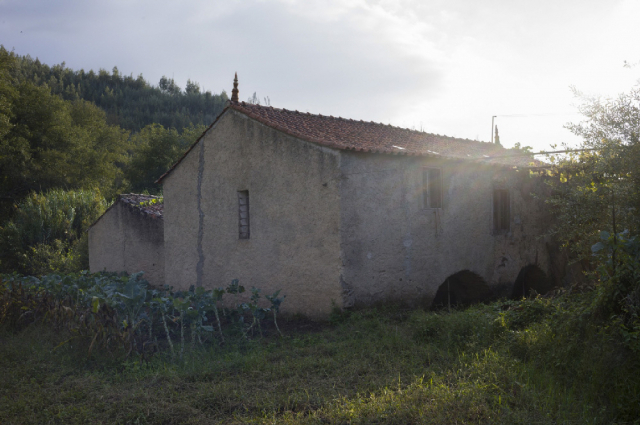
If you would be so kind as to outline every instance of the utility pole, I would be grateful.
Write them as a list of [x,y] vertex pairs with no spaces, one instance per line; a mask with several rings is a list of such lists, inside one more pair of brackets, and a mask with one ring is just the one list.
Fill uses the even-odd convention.
[[492,116],[492,122],[491,139],[491,143],[494,143],[494,119],[498,116]]

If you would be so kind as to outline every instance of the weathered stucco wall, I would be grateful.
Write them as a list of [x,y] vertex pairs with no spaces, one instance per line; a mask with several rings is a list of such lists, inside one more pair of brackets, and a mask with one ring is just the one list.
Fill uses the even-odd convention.
[[[341,303],[340,268],[339,152],[299,140],[265,126],[230,109],[207,133],[200,142],[164,181],[166,234],[165,238],[167,283],[184,288],[192,284],[206,287],[226,287],[235,277],[248,289],[255,285],[265,296],[280,288],[287,297],[282,306],[283,311],[302,313],[312,317],[326,316],[330,311],[332,302]],[[239,239],[238,217],[238,191],[249,191],[250,239]]]
[[[515,281],[523,267],[534,264],[546,273],[550,271],[548,241],[541,238],[548,220],[541,203],[529,195],[540,181],[526,172],[461,161],[338,151],[303,141],[261,124],[234,110],[228,110],[190,151],[176,169],[164,179],[165,221],[166,282],[177,288],[202,285],[206,288],[225,287],[236,277],[248,289],[253,286],[260,288],[265,295],[279,289],[288,296],[282,310],[318,317],[327,315],[333,302],[342,307],[391,300],[430,303],[439,287],[453,274],[465,270],[475,273],[489,285],[496,296],[509,296]],[[439,209],[424,208],[422,171],[426,166],[442,169],[443,206]],[[493,188],[507,188],[510,195],[509,232],[495,232],[493,217]],[[250,239],[239,239],[238,191],[249,192]]]
[[[472,163],[444,161],[432,158],[397,156],[343,152],[341,164],[343,176],[341,187],[341,231],[342,281],[345,288],[345,305],[370,303],[388,300],[430,303],[440,285],[451,275],[462,270],[469,270],[479,275],[500,295],[507,295],[508,288],[515,280],[520,269],[527,264],[538,264],[545,272],[548,267],[548,255],[543,241],[536,238],[540,233],[540,216],[535,201],[523,190],[515,188],[522,185],[522,180],[486,166]],[[493,188],[498,185],[509,187],[511,196],[511,232],[500,235],[493,234]],[[443,205],[441,209],[424,209],[422,173],[423,167],[436,167],[442,169]]]
[[544,187],[544,180],[536,175],[530,175],[528,170],[515,171],[508,169],[494,169],[491,175],[492,184],[496,187],[505,187],[509,189],[511,210],[510,221],[510,232],[494,236],[494,244],[493,249],[494,261],[492,271],[488,281],[493,287],[498,296],[510,296],[517,276],[524,267],[534,265],[544,272],[550,280],[558,280],[557,271],[553,269],[552,262],[562,262],[561,258],[553,258],[557,247],[555,242],[549,237],[542,236],[549,232],[553,218],[545,204],[541,199],[536,199],[531,193],[545,193],[549,191]]
[[136,273],[141,271],[145,271],[144,278],[154,285],[164,285],[165,279],[163,222],[161,218],[146,216],[142,213],[120,202],[115,203],[89,230],[89,257],[90,269],[92,273],[103,271]]
[[163,217],[165,224],[165,280],[167,284],[176,288],[186,289],[191,285],[197,285],[196,268],[199,256],[198,247],[201,242],[199,224],[199,207],[200,195],[199,186],[204,165],[201,159],[204,146],[201,140],[186,156],[179,165],[163,181],[164,208]]

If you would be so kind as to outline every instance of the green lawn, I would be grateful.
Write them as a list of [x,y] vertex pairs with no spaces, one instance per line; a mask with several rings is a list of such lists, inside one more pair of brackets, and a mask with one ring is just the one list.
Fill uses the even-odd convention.
[[[547,325],[552,301],[537,301],[504,313],[505,305],[495,304],[452,313],[436,313],[398,308],[372,308],[348,314],[334,314],[332,322],[318,324],[299,318],[282,318],[283,339],[271,331],[263,338],[230,340],[225,347],[209,345],[189,353],[183,362],[172,362],[160,353],[146,363],[134,358],[123,360],[119,353],[97,353],[87,358],[88,341],[76,340],[56,348],[66,336],[43,325],[33,325],[17,334],[0,333],[0,424],[90,423],[121,424],[238,423],[434,424],[499,423],[509,424],[632,423],[640,408],[632,404],[638,388],[638,358],[618,348],[602,347],[595,356],[577,345],[569,350],[556,350],[561,335]],[[608,388],[621,380],[629,379],[625,387]],[[567,365],[564,356],[577,356],[574,364]],[[614,355],[618,364],[611,364]]]

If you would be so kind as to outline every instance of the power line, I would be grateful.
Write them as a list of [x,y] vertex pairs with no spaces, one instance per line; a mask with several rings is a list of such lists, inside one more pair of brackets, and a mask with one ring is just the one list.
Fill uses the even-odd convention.
[[503,117],[507,118],[518,117],[529,117],[550,116],[559,116],[576,115],[580,115],[579,111],[572,113],[545,113],[523,114],[512,114],[496,115],[493,117]]
[[552,151],[543,151],[537,152],[521,153],[501,155],[496,155],[487,157],[490,159],[496,158],[515,157],[526,157],[540,155],[566,153],[580,152],[589,151],[602,150],[602,148],[585,148],[583,149],[575,149]]

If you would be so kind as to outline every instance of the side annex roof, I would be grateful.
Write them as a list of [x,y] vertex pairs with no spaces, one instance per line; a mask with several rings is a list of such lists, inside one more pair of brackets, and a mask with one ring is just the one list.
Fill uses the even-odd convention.
[[162,197],[142,194],[120,194],[112,204],[107,208],[103,214],[90,225],[87,231],[92,227],[113,208],[116,204],[121,203],[127,206],[132,211],[151,219],[163,219],[163,209],[164,205]]

